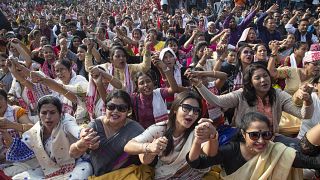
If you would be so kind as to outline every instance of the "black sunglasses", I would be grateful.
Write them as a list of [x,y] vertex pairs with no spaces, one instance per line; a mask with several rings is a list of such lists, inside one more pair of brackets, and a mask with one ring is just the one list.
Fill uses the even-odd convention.
[[124,112],[128,111],[128,105],[124,104],[116,105],[118,104],[111,103],[107,103],[106,108],[106,109],[110,111],[114,111],[116,109],[120,112]]
[[246,132],[249,136],[250,139],[254,141],[256,141],[260,139],[261,136],[264,140],[271,140],[273,136],[273,132],[269,131],[260,131],[258,132]]
[[199,115],[201,112],[201,108],[192,106],[188,104],[182,104],[179,106],[181,106],[183,111],[188,113],[192,110],[195,115]]

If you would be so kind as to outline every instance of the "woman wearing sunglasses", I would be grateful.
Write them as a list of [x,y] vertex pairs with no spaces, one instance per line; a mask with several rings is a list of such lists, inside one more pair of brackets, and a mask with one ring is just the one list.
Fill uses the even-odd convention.
[[[209,167],[213,165],[222,165],[223,171],[219,174],[225,179],[237,179],[241,176],[241,179],[272,179],[282,177],[279,179],[286,179],[290,176],[294,179],[302,179],[302,171],[297,169],[293,169],[290,167],[299,168],[311,168],[318,169],[320,166],[320,157],[311,157],[304,155],[300,152],[297,152],[292,148],[286,146],[281,143],[274,143],[269,141],[273,138],[272,126],[269,119],[263,114],[255,112],[251,112],[244,115],[239,125],[240,130],[237,139],[226,145],[220,146],[215,138],[204,139],[205,134],[203,133],[196,132],[195,142],[201,142],[199,143],[193,143],[192,147],[187,157],[187,161],[191,167],[200,169]],[[200,156],[201,143],[208,141],[210,145],[210,156]]]
[[[213,94],[199,81],[193,78],[193,82],[202,96],[211,104],[224,108],[236,108],[235,114],[233,118],[233,122],[238,128],[242,117],[245,113],[252,112],[259,112],[267,116],[270,120],[273,132],[278,134],[279,130],[279,122],[281,117],[282,111],[286,112],[300,118],[305,118],[303,119],[311,118],[314,110],[313,103],[308,92],[304,91],[300,91],[300,95],[304,97],[302,107],[297,107],[292,101],[292,97],[287,92],[272,88],[271,78],[269,72],[264,65],[257,63],[253,63],[247,67],[244,73],[244,88],[227,94],[218,96]],[[279,141],[290,146],[296,146],[297,142],[295,139],[276,134],[274,141]]]
[[101,116],[88,124],[88,128],[85,131],[80,140],[72,144],[70,148],[70,155],[75,158],[79,157],[89,150],[89,152],[94,171],[94,176],[105,179],[114,179],[105,174],[117,169],[126,167],[132,164],[136,164],[139,162],[138,157],[129,155],[123,151],[124,147],[129,140],[142,133],[145,130],[137,122],[127,118],[131,110],[131,102],[129,94],[122,90],[117,90],[112,92],[107,96],[106,103],[106,116]]
[[[140,161],[144,164],[150,164],[155,160],[157,160],[155,167],[155,176],[151,179],[186,179],[184,178],[193,179],[203,176],[210,169],[198,170],[191,168],[188,165],[185,159],[186,156],[191,147],[194,137],[194,129],[202,114],[202,106],[201,99],[198,95],[191,91],[186,91],[177,95],[177,96],[173,102],[169,115],[169,120],[167,121],[160,122],[151,126],[141,134],[128,142],[124,149],[124,150],[130,154],[139,154]],[[207,133],[214,132],[213,126],[208,123],[208,128],[204,129]],[[203,123],[212,120],[202,119]]]

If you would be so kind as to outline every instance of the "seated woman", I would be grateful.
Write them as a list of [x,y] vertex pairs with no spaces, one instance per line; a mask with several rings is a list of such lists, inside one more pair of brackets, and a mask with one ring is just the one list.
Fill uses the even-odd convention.
[[[240,123],[240,130],[237,139],[229,144],[220,147],[214,137],[206,140],[209,141],[210,147],[209,151],[213,154],[212,156],[200,155],[200,151],[201,145],[198,143],[193,143],[192,147],[188,155],[186,156],[188,164],[192,167],[201,169],[220,164],[223,168],[223,171],[219,174],[225,179],[237,179],[240,177],[243,179],[272,179],[280,177],[283,179],[290,177],[293,179],[302,179],[302,170],[293,168],[320,168],[320,157],[310,157],[305,155],[300,152],[296,152],[295,150],[280,143],[274,143],[269,141],[273,138],[273,134],[270,121],[265,115],[255,112],[251,112],[244,115]],[[203,140],[199,142],[204,142],[203,138],[204,134],[196,131],[196,137]],[[307,141],[309,136],[305,136]]]
[[26,110],[18,106],[14,106],[8,105],[7,93],[6,93],[4,89],[0,89],[0,131],[2,136],[0,139],[0,162],[3,166],[6,162],[5,156],[7,151],[10,144],[10,140],[11,138],[20,137],[19,133],[23,133],[29,129],[33,126],[32,122],[29,119],[26,113]]
[[[155,166],[155,175],[154,179],[181,179],[185,178],[192,179],[201,176],[210,170],[209,169],[201,170],[197,170],[189,167],[186,162],[185,157],[191,147],[194,137],[194,128],[202,115],[202,106],[201,99],[198,95],[191,91],[186,91],[177,95],[172,105],[169,115],[169,120],[167,121],[161,122],[151,126],[140,135],[128,142],[124,149],[128,154],[139,154],[140,161],[144,164],[150,164],[156,159],[158,160]],[[206,152],[204,147],[204,151]]]
[[84,99],[87,89],[88,85],[88,81],[84,77],[80,75],[76,75],[76,74],[72,69],[70,60],[62,60],[54,62],[55,72],[57,79],[51,79],[50,77],[44,76],[37,72],[29,72],[34,82],[37,82],[49,88],[54,91],[52,95],[59,97],[63,105],[63,112],[75,116],[78,124],[84,123],[87,119],[87,115],[85,103],[85,99]]
[[[138,157],[129,155],[123,151],[124,147],[130,140],[143,132],[144,130],[140,124],[128,118],[128,115],[131,110],[131,102],[129,94],[122,90],[116,90],[109,94],[106,100],[106,115],[100,117],[89,123],[89,127],[84,135],[78,141],[71,145],[70,150],[70,156],[75,158],[79,157],[89,150],[89,152],[95,176],[101,176],[117,169],[126,167],[130,165],[139,163]],[[108,179],[107,176],[102,177]]]
[[[270,120],[274,134],[279,132],[279,124],[282,112],[283,111],[300,118],[311,118],[314,109],[312,100],[307,92],[303,92],[307,96],[303,100],[303,107],[297,107],[292,101],[292,97],[287,92],[272,88],[270,73],[263,64],[253,63],[246,68],[243,77],[244,77],[243,81],[244,87],[236,91],[231,92],[227,94],[218,96],[209,91],[202,83],[194,79],[194,83],[200,93],[208,102],[210,104],[218,106],[222,108],[236,108],[234,115],[233,125],[238,126],[243,115],[248,112],[260,112],[267,116]],[[292,142],[292,138],[286,137],[280,134],[276,134],[274,141],[279,141],[285,144],[292,145],[297,141]]]
[[[81,159],[72,158],[69,154],[70,145],[78,139],[81,131],[81,129],[77,124],[74,118],[68,114],[62,114],[62,104],[58,98],[53,96],[45,96],[39,99],[37,108],[40,121],[35,124],[32,128],[23,134],[21,139],[17,138],[13,139],[9,150],[7,154],[7,160],[16,162],[25,160],[35,156],[38,162],[37,168],[32,169],[28,169],[21,173],[13,176],[13,179],[26,179],[56,178],[65,179],[69,178],[76,179],[85,179],[92,174],[92,168],[90,163]],[[17,164],[16,164],[16,168],[26,168]],[[10,172],[5,168],[4,173]]]

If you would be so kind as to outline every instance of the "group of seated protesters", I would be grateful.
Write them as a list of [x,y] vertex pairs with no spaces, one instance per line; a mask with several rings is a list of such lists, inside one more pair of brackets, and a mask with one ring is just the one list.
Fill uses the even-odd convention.
[[[177,1],[181,7],[169,12],[162,2],[148,0],[143,4],[136,0],[121,2],[95,2],[100,6],[95,6],[89,2],[80,2],[67,8],[60,2],[44,4],[34,2],[35,10],[28,4],[11,2],[0,5],[5,18],[3,22],[9,22],[10,26],[0,32],[0,179],[152,179],[161,180],[167,179],[320,179],[320,48],[319,39],[320,31],[319,6],[314,13],[307,9],[304,14],[294,7],[291,13],[288,8],[280,9],[276,3],[262,11],[260,0],[253,4],[227,3],[218,14],[209,1],[205,9],[198,9],[195,4],[190,13],[181,1]],[[282,12],[284,17],[275,17]]]

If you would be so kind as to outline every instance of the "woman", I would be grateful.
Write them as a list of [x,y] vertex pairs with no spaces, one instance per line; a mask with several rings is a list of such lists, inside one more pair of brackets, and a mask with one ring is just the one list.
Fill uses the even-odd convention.
[[77,50],[79,46],[81,43],[81,38],[77,36],[74,36],[71,41],[70,44],[69,48],[73,53],[77,54]]
[[178,94],[171,107],[168,121],[158,123],[149,127],[149,128],[140,135],[128,142],[124,149],[124,150],[130,154],[139,154],[140,161],[144,164],[150,164],[157,158],[158,160],[155,166],[155,175],[154,179],[172,179],[177,178],[181,179],[185,178],[189,179],[201,177],[204,173],[208,172],[209,169],[202,170],[200,171],[190,168],[185,161],[185,157],[191,146],[194,135],[194,128],[202,115],[202,105],[200,97],[192,91],[187,91]]
[[308,44],[305,42],[296,42],[293,49],[293,53],[288,56],[284,59],[283,64],[285,66],[287,66],[295,68],[302,68],[303,66],[303,62],[302,62],[306,52],[308,51]]
[[266,65],[268,60],[267,51],[267,49],[265,45],[261,44],[258,44],[253,48],[255,53],[254,60],[254,62],[256,62],[260,61]]
[[36,62],[40,64],[40,71],[41,71],[47,76],[54,79],[55,78],[56,78],[54,67],[54,63],[56,60],[56,55],[54,50],[52,46],[50,45],[44,45],[41,49],[41,50],[43,54],[43,58],[38,58],[34,59]]
[[[69,149],[72,142],[79,138],[81,128],[76,123],[75,119],[71,116],[62,112],[62,104],[59,99],[53,96],[45,96],[39,99],[37,108],[40,121],[35,124],[32,128],[23,134],[21,139],[17,138],[13,139],[10,150],[7,154],[7,159],[15,162],[25,160],[35,156],[39,163],[36,169],[28,169],[21,173],[13,176],[13,179],[39,179],[43,178],[50,179],[48,178],[73,179],[87,179],[92,173],[92,168],[90,163],[81,159],[76,160],[69,155]],[[17,168],[19,168],[18,164]],[[5,172],[7,172],[5,168]]]
[[286,39],[283,40],[279,50],[280,62],[284,62],[286,57],[290,56],[294,51],[294,47],[296,39],[295,38],[294,34],[288,34],[286,38]]
[[6,63],[6,58],[7,60],[8,56],[5,52],[0,52],[0,88],[4,89],[7,93],[10,89],[12,84],[13,78],[12,73],[10,72],[8,67]]
[[[124,90],[116,90],[109,94],[106,100],[106,115],[100,117],[89,123],[86,135],[83,135],[81,139],[70,146],[70,153],[71,157],[79,157],[89,150],[89,152],[94,171],[94,176],[108,179],[107,173],[117,169],[126,167],[132,164],[139,162],[137,157],[128,155],[123,150],[127,142],[139,134],[143,132],[144,129],[135,121],[128,118],[129,112],[132,110],[130,96]],[[107,176],[101,176],[105,174]]]
[[57,77],[56,81],[50,78],[42,75],[36,72],[31,72],[32,79],[36,82],[38,82],[53,90],[53,95],[57,96],[61,101],[63,105],[63,112],[71,115],[75,117],[78,123],[81,124],[85,122],[87,115],[84,98],[87,91],[88,81],[82,76],[77,74],[73,71],[71,66],[71,62],[67,60],[63,60],[61,61],[56,61],[54,64],[55,69],[55,73]]
[[47,87],[39,83],[33,83],[31,77],[30,70],[27,68],[22,64],[18,63],[17,59],[13,59],[11,58],[7,60],[7,65],[10,71],[14,77],[14,79],[12,83],[11,88],[8,93],[9,99],[9,101],[15,104],[17,104],[26,110],[28,114],[29,119],[34,123],[35,123],[39,120],[37,115],[36,108],[36,100],[45,95],[51,94],[51,90]]
[[[244,86],[243,79],[244,78],[243,75],[245,70],[253,61],[254,54],[253,53],[252,48],[246,45],[240,47],[237,53],[236,60],[236,67],[231,69],[234,69],[234,71],[227,72],[228,74],[228,85],[227,83],[228,88],[227,88],[229,92],[234,91],[239,89]],[[214,70],[218,70],[218,72],[221,68],[221,65],[224,59],[218,58],[218,60],[216,64],[215,65]]]
[[85,54],[87,51],[87,46],[83,44],[81,44],[77,49],[77,56],[78,58],[76,62],[77,68],[76,74],[79,75],[83,76],[84,77],[88,80],[88,74],[85,69]]
[[[306,91],[302,93],[307,93],[305,99],[303,99],[303,107],[298,107],[291,101],[292,97],[287,93],[283,91],[276,89],[272,88],[271,77],[269,72],[265,66],[258,63],[254,63],[249,65],[244,73],[243,80],[244,85],[242,89],[237,90],[224,95],[217,96],[210,92],[201,82],[194,80],[197,88],[201,95],[211,104],[224,108],[236,108],[233,119],[233,123],[239,127],[240,120],[243,115],[248,112],[260,112],[265,115],[269,118],[271,123],[273,132],[278,134],[279,130],[279,124],[282,112],[283,111],[293,115],[300,118],[311,118],[314,110],[312,100]],[[287,139],[282,135],[276,134],[275,141],[282,140],[286,141]]]
[[257,34],[255,30],[253,29],[255,28],[250,27],[248,28],[246,28],[243,32],[237,44],[237,47],[240,47],[244,45],[248,45],[253,48],[254,47],[262,41],[257,39]]
[[[93,68],[92,55],[87,53],[85,59],[85,67],[87,72],[91,72],[94,68],[94,73],[96,78],[89,78],[89,83],[87,97],[87,107],[91,120],[104,114],[105,110],[104,101],[106,94],[110,93],[114,88],[119,89],[124,89],[130,94],[134,92],[134,88],[133,77],[139,72],[145,72],[149,70],[151,66],[151,62],[150,49],[151,43],[147,42],[145,49],[145,52],[143,62],[138,64],[127,64],[128,55],[125,49],[121,46],[114,46],[110,51],[110,59],[111,63],[106,63]],[[99,80],[99,76],[101,73],[102,77],[103,81]]]
[[[290,177],[293,179],[302,179],[302,171],[298,169],[293,169],[290,167],[299,168],[312,168],[319,169],[320,165],[319,157],[314,158],[304,155],[300,152],[296,152],[295,150],[280,143],[274,143],[269,141],[273,138],[273,132],[270,121],[267,117],[260,113],[254,112],[246,113],[240,122],[240,126],[239,136],[237,140],[226,145],[220,147],[214,139],[207,139],[208,142],[209,140],[212,156],[200,156],[199,150],[201,147],[199,143],[193,143],[191,150],[187,157],[187,160],[190,166],[194,168],[205,168],[219,164],[223,166],[223,171],[219,174],[225,179],[237,179],[240,177],[246,179],[278,179],[280,176],[282,180]],[[196,136],[196,138],[202,138],[201,142],[205,141],[202,134]],[[308,141],[308,137],[305,137],[305,141]]]
[[29,119],[26,113],[26,110],[18,106],[14,106],[8,105],[7,93],[2,89],[0,89],[0,131],[2,136],[0,140],[0,160],[1,164],[5,164],[6,162],[5,156],[10,144],[9,139],[10,141],[10,138],[20,137],[19,133],[23,133],[29,129],[33,126],[33,124]]

